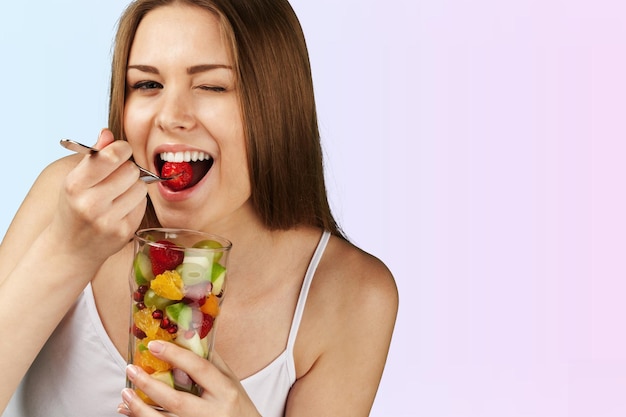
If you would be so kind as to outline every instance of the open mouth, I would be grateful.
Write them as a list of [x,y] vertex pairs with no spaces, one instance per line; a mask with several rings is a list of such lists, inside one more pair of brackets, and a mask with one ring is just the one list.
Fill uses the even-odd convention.
[[155,157],[155,165],[159,173],[163,176],[172,176],[178,174],[182,174],[171,180],[163,182],[163,185],[175,191],[179,191],[193,187],[197,184],[207,175],[213,164],[214,160],[208,153],[200,151],[181,151],[177,152],[165,152],[161,153]]

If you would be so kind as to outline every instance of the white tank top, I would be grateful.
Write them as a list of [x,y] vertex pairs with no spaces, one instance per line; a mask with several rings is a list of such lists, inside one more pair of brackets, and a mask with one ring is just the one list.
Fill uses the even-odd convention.
[[[91,286],[89,284],[49,339],[24,378],[2,417],[111,417],[118,416],[116,409],[121,400],[120,390],[125,386],[125,371],[126,363],[106,333],[97,311]],[[330,236],[330,232],[324,232],[309,265],[304,278],[289,334],[286,349],[266,367],[240,382],[263,417],[282,417],[288,393],[296,378],[293,350],[311,282]]]

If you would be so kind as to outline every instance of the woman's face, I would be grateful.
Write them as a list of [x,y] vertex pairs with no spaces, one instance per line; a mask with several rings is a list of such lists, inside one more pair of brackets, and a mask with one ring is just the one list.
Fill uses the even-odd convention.
[[160,7],[148,13],[139,24],[130,53],[127,71],[127,87],[124,115],[125,134],[132,148],[136,162],[156,172],[166,169],[186,172],[175,184],[159,183],[150,186],[149,193],[161,224],[166,227],[184,227],[210,230],[241,221],[243,215],[251,213],[250,186],[242,121],[235,82],[235,74],[228,45],[222,35],[217,17],[209,12],[194,6],[176,4]]

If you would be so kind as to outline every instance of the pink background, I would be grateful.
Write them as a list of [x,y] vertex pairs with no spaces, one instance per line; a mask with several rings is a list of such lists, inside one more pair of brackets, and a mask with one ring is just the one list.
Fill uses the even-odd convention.
[[[402,304],[387,367],[372,415],[378,417],[422,416],[427,417],[614,417],[626,415],[626,283],[626,201],[624,197],[626,108],[626,4],[617,0],[395,0],[384,2],[369,0],[292,0],[308,38],[315,80],[332,206],[351,240],[387,263],[396,276]],[[38,172],[53,159],[66,154],[56,143],[64,136],[92,143],[106,119],[109,54],[113,26],[126,0],[68,0],[52,3],[40,1],[5,5],[0,16],[0,72],[3,82],[0,122],[5,150],[5,192],[0,227],[4,230]]]

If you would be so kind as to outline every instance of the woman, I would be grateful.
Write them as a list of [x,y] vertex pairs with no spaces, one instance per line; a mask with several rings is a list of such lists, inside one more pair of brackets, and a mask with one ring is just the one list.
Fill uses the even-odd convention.
[[[22,381],[11,408],[22,415],[110,415],[114,412],[136,416],[160,415],[128,388],[118,395],[126,375],[153,400],[178,416],[271,416],[368,415],[383,371],[397,310],[397,291],[391,274],[381,262],[350,244],[336,225],[327,203],[310,70],[305,42],[297,19],[286,0],[135,0],[120,19],[113,61],[109,127],[99,134],[96,156],[69,156],[50,165],[37,180],[10,227],[0,249],[0,314],[21,319],[6,321],[0,351],[6,371],[0,394],[2,408]],[[224,236],[234,243],[229,262],[229,288],[220,315],[214,362],[208,362],[173,344],[152,343],[148,346],[154,355],[187,372],[205,390],[200,398],[172,389],[133,366],[124,370],[128,338],[128,272],[132,259],[131,235],[140,227],[157,225],[201,230]],[[188,181],[147,185],[138,180],[138,169],[128,160],[132,156],[138,164],[156,172],[187,160],[193,172]]]

